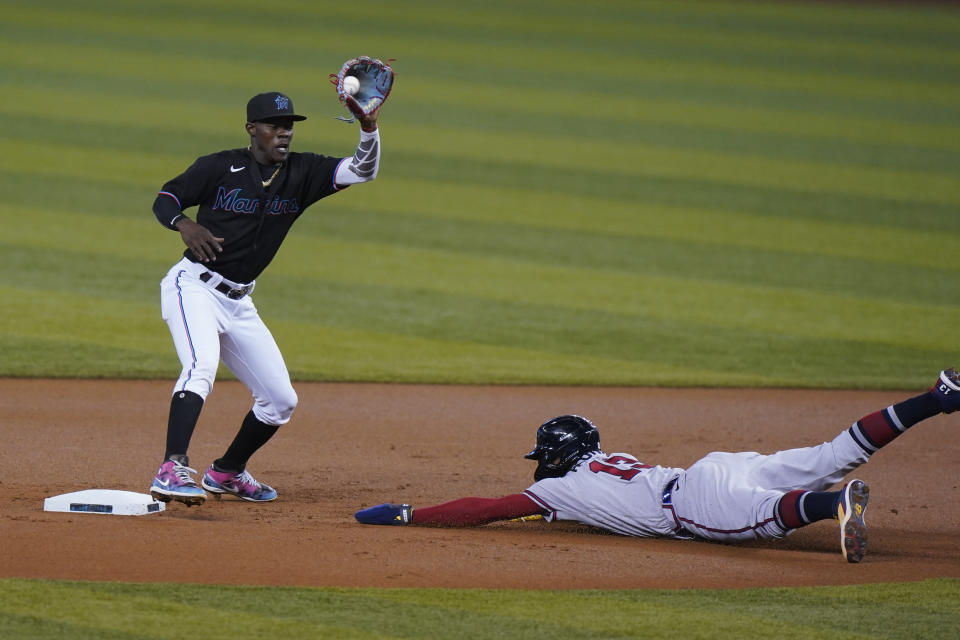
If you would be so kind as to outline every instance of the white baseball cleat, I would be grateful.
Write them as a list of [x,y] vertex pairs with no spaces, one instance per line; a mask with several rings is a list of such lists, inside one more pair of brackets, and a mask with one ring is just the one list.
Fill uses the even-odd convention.
[[852,480],[844,488],[841,494],[837,509],[837,519],[840,525],[841,535],[841,550],[846,560],[850,563],[859,563],[863,558],[867,545],[867,531],[864,517],[869,495],[869,488],[862,480]]

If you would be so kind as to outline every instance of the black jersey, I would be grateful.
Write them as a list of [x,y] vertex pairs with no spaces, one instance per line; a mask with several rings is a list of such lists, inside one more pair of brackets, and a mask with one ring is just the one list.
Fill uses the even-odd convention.
[[[237,283],[250,283],[270,264],[293,223],[309,205],[340,190],[334,183],[337,167],[343,159],[308,153],[291,152],[271,184],[264,189],[259,164],[248,149],[233,149],[200,157],[183,173],[165,184],[158,195],[152,209],[161,223],[173,230],[183,210],[198,205],[196,220],[216,237],[224,238],[221,252],[208,268]],[[183,256],[195,262],[199,261],[188,247]]]

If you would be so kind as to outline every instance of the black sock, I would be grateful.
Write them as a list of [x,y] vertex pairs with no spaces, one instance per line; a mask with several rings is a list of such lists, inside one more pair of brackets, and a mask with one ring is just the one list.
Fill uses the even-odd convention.
[[273,436],[280,427],[276,425],[270,425],[259,421],[251,410],[245,418],[237,435],[222,458],[215,460],[213,465],[215,470],[223,472],[242,472],[249,458]]
[[850,435],[867,454],[871,455],[894,440],[908,429],[921,421],[939,414],[942,410],[938,400],[930,393],[924,393],[863,417],[852,425],[849,430]]
[[805,493],[801,500],[801,507],[806,520],[810,523],[826,519],[833,519],[836,515],[836,505],[840,497],[841,491],[826,491],[822,492],[814,491],[810,491]]
[[921,421],[932,417],[942,412],[939,402],[931,393],[924,393],[894,405],[893,408],[897,416],[906,429]]
[[[163,460],[168,460],[173,455],[181,456],[185,459],[192,435],[197,423],[205,400],[197,394],[189,391],[179,391],[174,394],[171,401],[166,439],[166,449]],[[181,464],[188,464],[186,461]]]

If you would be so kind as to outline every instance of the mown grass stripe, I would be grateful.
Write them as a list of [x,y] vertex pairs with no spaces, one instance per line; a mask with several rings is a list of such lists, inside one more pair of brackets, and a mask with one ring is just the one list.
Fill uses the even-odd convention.
[[[717,76],[724,78],[724,83],[747,87],[786,88],[830,95],[868,95],[875,99],[901,99],[905,97],[952,105],[960,104],[960,90],[952,83],[935,79],[917,80],[915,74],[900,79],[870,78],[861,73],[841,74],[830,71],[810,71],[803,68],[788,73],[778,68],[764,68],[757,58],[747,58],[737,62],[726,63],[707,52],[700,58],[684,60],[676,55],[665,58],[657,52],[616,51],[618,65],[603,66],[576,50],[554,49],[551,53],[556,60],[555,71],[546,75],[556,83],[559,68],[571,81],[587,74],[594,78],[618,78],[621,74],[619,65],[633,65],[633,75],[646,79],[681,78],[688,82],[715,84]],[[422,48],[447,50],[446,63],[459,65],[461,74],[465,65],[474,67],[476,77],[494,79],[490,74],[498,69],[513,69],[516,60],[531,57],[544,50],[527,41],[505,42],[494,35],[497,46],[488,50],[482,67],[478,67],[475,57],[461,52],[470,49],[463,44],[483,45],[489,39],[465,37],[461,34],[435,36],[430,33],[418,37]],[[43,57],[22,55],[21,48],[8,44],[3,54],[9,63],[30,68],[50,68],[50,63],[82,72],[81,65],[94,70],[110,55],[107,45],[92,46],[89,42],[63,44],[48,42],[45,47],[47,55]],[[138,71],[155,52],[149,43],[121,42],[128,53],[121,61],[112,60],[111,74],[136,76]],[[215,75],[235,75],[239,60],[236,52],[229,55],[222,49],[207,53],[207,71]],[[166,66],[152,69],[155,76],[171,78],[171,74],[185,75],[182,62],[189,54],[176,49],[165,52]],[[380,45],[409,54],[409,40],[391,42],[391,37]],[[284,47],[297,41],[296,27],[284,29]],[[251,57],[243,66],[252,72],[265,63]],[[315,52],[316,35],[302,27],[301,38],[310,38],[311,48]],[[332,34],[323,41],[333,47],[338,35]],[[302,66],[309,70],[308,60],[298,63],[295,56],[292,67]],[[851,88],[850,75],[856,77],[855,89]],[[313,53],[312,60],[317,61],[317,53]]]
[[[825,45],[820,33],[816,38],[807,33],[771,35],[768,31],[739,28],[733,32],[699,24],[668,24],[650,18],[649,12],[634,16],[621,14],[615,22],[594,10],[547,22],[538,19],[531,24],[520,19],[529,13],[515,5],[508,11],[519,19],[507,22],[502,9],[494,11],[472,10],[468,22],[456,11],[439,12],[426,24],[416,12],[394,10],[376,16],[419,37],[429,37],[439,32],[459,39],[495,38],[500,42],[555,48],[556,39],[563,38],[566,50],[579,50],[588,55],[635,53],[691,60],[720,60],[739,65],[775,68],[787,71],[818,64],[828,67],[831,73],[893,78],[938,80],[958,66],[958,61],[944,56],[949,50],[925,42],[907,46],[891,46],[890,41],[834,41]],[[204,37],[212,25],[196,20],[163,37],[157,36],[146,16],[121,15],[106,23],[87,11],[76,10],[72,5],[63,5],[39,19],[36,9],[7,11],[5,36],[22,40],[57,34],[58,41],[81,45],[88,43],[90,34],[96,33],[100,41],[107,40],[113,45],[174,53],[189,40],[197,52],[218,54],[221,42]],[[370,25],[350,12],[340,11],[338,15],[323,14],[329,24],[332,20],[343,29]],[[317,50],[306,42],[299,43],[305,54]],[[210,16],[209,23],[222,23],[223,15]],[[233,26],[249,29],[248,22]],[[585,18],[591,29],[584,30]]]
[[[337,380],[403,382],[426,382],[440,378],[451,383],[474,384],[490,382],[500,384],[576,384],[595,385],[650,384],[655,380],[666,381],[657,384],[689,385],[714,373],[741,385],[775,385],[780,382],[776,376],[743,376],[737,373],[728,379],[725,371],[714,371],[712,363],[670,363],[652,359],[643,362],[607,354],[582,353],[576,356],[576,366],[572,367],[569,353],[548,351],[532,345],[478,341],[472,338],[436,336],[428,332],[410,332],[404,328],[390,327],[370,328],[323,318],[319,322],[295,322],[284,319],[271,320],[271,328],[280,345],[295,344],[298,348],[284,357],[294,378],[300,380]],[[397,363],[408,361],[410,366],[399,368]]]
[[[410,336],[434,342],[436,348],[414,350],[421,360],[446,362],[451,381],[474,383],[489,380],[516,383],[540,381],[574,384],[611,384],[618,377],[630,384],[649,384],[660,378],[683,384],[696,383],[696,377],[665,374],[663,367],[648,368],[647,361],[658,362],[674,370],[691,369],[706,359],[728,385],[737,380],[750,384],[780,385],[794,376],[817,376],[819,349],[827,348],[845,363],[833,366],[829,377],[814,379],[819,383],[838,383],[846,374],[865,387],[890,385],[890,380],[905,375],[928,376],[928,362],[948,357],[940,344],[924,349],[870,341],[859,335],[847,339],[803,338],[768,327],[745,329],[719,327],[712,319],[704,323],[584,309],[573,313],[550,300],[543,303],[490,301],[460,295],[326,282],[285,277],[268,279],[258,300],[274,312],[266,316],[281,345],[287,340],[314,354],[313,341],[303,337],[313,332],[322,334],[325,327],[372,332],[374,341],[397,347],[388,335]],[[6,297],[17,302],[7,306],[12,320],[3,333],[30,337],[53,336],[84,344],[101,344],[106,358],[112,348],[135,349],[152,342],[159,353],[168,338],[154,310],[70,294],[18,291]],[[404,373],[394,376],[382,373],[384,368],[395,368],[402,359],[377,362],[372,372],[352,362],[333,371],[318,368],[316,362],[290,364],[304,378],[335,379],[350,369],[350,379],[428,380],[442,365],[407,366]],[[515,349],[514,354],[494,350],[494,366],[457,368],[456,359],[469,363],[486,357],[481,353],[445,361],[440,355],[449,352],[450,343]],[[588,363],[573,370],[556,366],[557,354],[598,359],[606,360],[596,373]],[[737,375],[746,362],[760,357],[775,368],[777,377]],[[69,305],[74,315],[58,323],[52,305]],[[96,322],[101,317],[126,317],[122,330]],[[859,367],[871,363],[871,374],[857,373]],[[897,362],[896,376],[885,363]],[[291,325],[288,319],[299,316],[302,322]],[[739,345],[733,353],[728,345]],[[503,377],[492,377],[501,370]]]
[[[271,329],[286,352],[285,359],[294,379],[299,381],[424,382],[440,379],[454,383],[568,384],[623,385],[624,360],[587,354],[577,358],[576,376],[570,376],[570,356],[519,347],[488,345],[353,328],[345,328],[270,318]],[[155,378],[173,380],[180,370],[172,345],[153,350],[112,345],[84,338],[21,335],[5,331],[0,337],[0,352],[5,358],[5,376],[69,378]],[[633,378],[637,384],[696,384],[703,376],[722,375],[728,384],[747,386],[783,384],[778,378],[714,371],[709,364],[695,363],[684,367],[650,360],[639,367]],[[217,379],[235,379],[229,371],[221,367]],[[155,337],[169,339],[165,329],[156,329]],[[25,359],[19,354],[31,353],[33,358]],[[26,318],[31,322],[43,322],[37,318]]]
[[[412,190],[432,191],[433,198],[397,201],[389,189],[372,190],[361,197],[350,197],[324,203],[297,223],[318,236],[346,234],[372,239],[382,235],[398,240],[415,232],[416,238],[453,248],[464,243],[473,243],[478,236],[503,234],[494,241],[515,244],[509,236],[548,233],[569,233],[571,248],[582,242],[588,245],[592,236],[625,243],[656,239],[690,242],[692,246],[720,245],[726,248],[771,250],[800,255],[857,258],[865,261],[946,269],[942,256],[947,254],[960,238],[950,224],[936,231],[910,227],[912,212],[898,225],[882,225],[867,217],[862,220],[810,220],[710,208],[698,208],[638,203],[620,199],[580,197],[568,194],[544,194],[533,190],[513,189],[492,193],[481,187],[453,187],[424,181],[406,185]],[[456,196],[464,196],[476,202],[484,202],[484,207],[466,209],[456,206]],[[516,252],[517,259],[531,258],[524,246]],[[587,251],[584,258],[588,263],[595,252]],[[878,247],[897,247],[890,251],[878,251]],[[477,224],[488,231],[478,235]],[[507,251],[494,245],[490,251]]]
[[[20,171],[45,184],[56,184],[56,180],[62,177],[77,179],[91,179],[103,182],[136,185],[149,189],[151,206],[156,193],[165,181],[185,170],[194,159],[185,160],[175,154],[145,153],[141,150],[115,150],[107,154],[98,154],[95,162],[91,162],[89,146],[46,143],[19,149],[15,156],[5,154],[0,160],[0,171],[12,170]],[[0,138],[0,145],[7,145],[6,141]],[[165,176],[158,183],[157,176]],[[25,166],[30,168],[24,171]]]
[[[946,125],[956,127],[960,122],[957,106],[914,100],[909,98],[878,100],[871,97],[854,95],[840,96],[828,96],[790,87],[772,87],[768,86],[746,87],[721,84],[689,84],[679,78],[648,78],[636,83],[630,97],[636,94],[640,99],[673,101],[680,103],[714,106],[747,112],[759,108],[785,110],[787,116],[784,121],[788,123],[797,118],[798,125],[803,121],[805,114],[854,120],[862,117],[888,120],[894,129],[905,123]],[[797,131],[802,132],[802,127],[798,126]],[[860,125],[853,125],[854,131]]]
[[[761,48],[765,51],[798,47],[811,55],[834,50],[852,59],[861,51],[898,60],[930,50],[919,62],[943,63],[942,52],[957,51],[955,40],[949,37],[958,26],[954,13],[923,8],[907,10],[894,7],[875,8],[868,12],[832,7],[808,7],[800,3],[778,7],[772,13],[753,7],[746,9],[734,3],[624,3],[602,2],[594,6],[554,3],[549,20],[544,20],[538,7],[530,3],[492,3],[468,10],[442,5],[445,11],[429,11],[439,3],[419,2],[420,13],[389,3],[374,3],[379,9],[371,16],[357,16],[345,7],[318,7],[310,3],[295,3],[304,24],[323,18],[322,24],[378,24],[376,20],[402,27],[406,32],[452,30],[458,35],[478,33],[529,40],[540,35],[584,41],[621,39],[627,42],[657,40],[670,44],[680,41],[686,45],[709,42],[716,48]],[[173,19],[188,5],[170,2],[149,12],[136,10],[127,3],[112,3],[115,9],[112,21],[102,21],[68,3],[45,3],[45,8],[11,6],[6,15],[25,26],[39,24],[46,30],[59,29],[120,36],[136,31],[151,32],[152,18]],[[243,28],[239,35],[252,35],[251,20],[259,9],[254,4],[241,2],[189,2],[193,20],[180,23],[168,39],[192,39],[206,35],[196,46],[219,41],[217,32],[210,34],[212,25],[222,25],[223,39]],[[296,25],[282,25],[286,31],[299,35]],[[824,34],[840,36],[824,42]],[[593,27],[588,31],[583,29],[585,19]]]
[[[0,190],[4,195],[4,204],[0,206],[0,214],[12,223],[18,220],[35,218],[38,224],[42,221],[55,221],[70,227],[76,224],[83,224],[80,219],[87,215],[105,216],[114,222],[119,219],[135,220],[152,219],[151,207],[159,186],[150,189],[144,185],[121,184],[97,179],[59,177],[55,183],[56,188],[50,188],[51,183],[42,177],[13,171],[0,175]],[[16,234],[31,233],[28,225],[17,226]],[[11,208],[18,208],[23,213],[11,212]]]
[[[453,123],[459,120],[475,131],[554,133],[558,124],[564,132],[562,139],[571,142],[584,137],[615,143],[653,143],[691,149],[697,148],[780,157],[923,170],[948,172],[960,166],[960,127],[926,123],[904,124],[881,118],[827,117],[781,109],[696,104],[684,101],[629,99],[622,103],[626,112],[620,126],[596,119],[594,98],[584,93],[551,94],[545,90],[519,89],[510,105],[489,101],[493,86],[478,86],[466,91],[455,91],[453,82],[430,87],[447,97],[431,100],[413,98],[395,118],[398,129],[424,121]],[[156,140],[170,149],[182,149],[186,141],[218,143],[229,142],[227,132],[211,132],[210,125],[214,120],[208,110],[203,118],[188,118],[168,140],[162,124],[172,112],[185,116],[201,110],[193,104],[187,112],[181,98],[131,97],[129,113],[113,116],[110,105],[118,96],[63,89],[35,89],[32,104],[14,101],[0,107],[1,113],[25,125],[6,134],[11,141],[32,136],[39,140],[86,141],[100,133],[100,128],[83,125],[109,125],[116,133],[102,142],[112,147],[144,146],[145,139]],[[543,101],[554,102],[546,110],[553,118],[539,126],[516,118],[520,114],[544,113]],[[332,96],[308,107],[310,112],[334,111]],[[309,142],[322,136],[313,123],[299,127]],[[438,83],[412,79],[413,91]],[[67,114],[58,106],[69,99],[75,107]],[[238,126],[234,141],[244,137]],[[457,114],[450,114],[450,106],[458,106]]]
[[[170,351],[169,336],[160,315],[159,302],[152,304],[62,291],[19,288],[3,286],[0,290],[10,297],[5,317],[0,320],[0,327],[4,334],[40,339],[48,338],[102,346],[107,350],[103,356],[109,359],[109,349],[113,347],[166,353]],[[104,322],[105,319],[124,318],[122,323]],[[72,312],[68,315],[58,312],[66,305]]]
[[[681,124],[711,123],[723,129],[803,134],[808,126],[812,137],[913,144],[952,149],[958,145],[952,132],[960,125],[960,110],[907,98],[900,101],[882,101],[854,96],[842,98],[821,96],[788,89],[747,89],[724,86],[694,86],[669,79],[643,81],[621,87],[618,103],[622,105],[620,120],[625,123],[675,121]],[[29,90],[37,107],[28,113],[47,111],[67,117],[59,106],[63,100],[77,100],[80,107],[68,117],[91,121],[83,106],[88,94],[95,98],[94,118],[115,110],[103,108],[121,98],[131,101],[131,110],[113,114],[119,122],[156,122],[179,119],[181,125],[196,131],[204,129],[203,122],[220,123],[227,117],[242,118],[242,105],[249,91],[244,79],[202,78],[192,88],[185,78],[129,77],[119,86],[112,75],[90,71],[20,69],[6,66],[0,70],[0,82],[14,93]],[[598,102],[591,84],[545,82],[535,86],[516,76],[474,80],[464,87],[456,68],[444,77],[434,69],[408,69],[403,79],[410,91],[392,100],[391,122],[423,121],[423,105],[487,106],[495,113],[507,111],[500,119],[506,124],[524,112],[553,113],[596,122],[605,102]],[[315,116],[325,117],[324,109],[338,110],[332,89],[294,74],[276,80]],[[18,114],[23,112],[23,102],[13,101],[4,106]],[[439,121],[459,117],[455,110],[446,109]],[[505,91],[514,97],[508,106],[500,97]],[[159,110],[157,121],[149,117]]]
[[[265,300],[265,315],[321,322],[321,317],[341,317],[340,326],[362,322],[365,312],[388,319],[393,314],[422,316],[425,322],[437,322],[436,313],[423,299],[425,293],[448,317],[472,314],[471,307],[491,302],[530,307],[531,318],[562,308],[557,317],[593,311],[628,315],[615,323],[629,323],[629,315],[667,323],[676,315],[701,327],[738,328],[818,338],[840,338],[902,344],[934,350],[940,343],[937,329],[940,317],[955,307],[954,301],[909,304],[882,291],[872,298],[857,290],[841,294],[813,286],[806,292],[765,286],[750,280],[725,282],[715,276],[705,278],[695,271],[686,278],[673,274],[632,271],[618,273],[583,264],[573,269],[559,261],[524,264],[525,259],[482,256],[470,259],[459,253],[398,245],[349,242],[303,236],[262,280],[256,298]],[[131,243],[115,242],[125,249],[108,258],[63,247],[51,252],[50,247],[27,250],[13,246],[5,249],[5,264],[16,277],[19,292],[11,298],[29,302],[9,318],[6,329],[55,331],[56,313],[52,322],[44,321],[48,302],[77,304],[77,318],[99,314],[97,300],[108,301],[111,314],[116,303],[137,303],[148,324],[137,323],[134,332],[151,326],[156,316],[157,283],[168,267],[160,250],[146,263]],[[723,305],[702,306],[702,299],[723,299]],[[392,309],[391,305],[421,305],[423,309]],[[379,300],[364,309],[363,295]],[[323,259],[309,259],[321,247]],[[848,319],[861,315],[865,318],[853,324]],[[458,320],[458,326],[477,322]],[[899,318],[891,327],[890,316]],[[63,335],[71,330],[64,324]]]
[[[32,603],[29,617],[59,626],[68,626],[79,632],[104,631],[115,634],[131,634],[135,637],[145,633],[145,629],[159,630],[170,625],[172,619],[177,619],[177,625],[200,625],[213,629],[228,627],[242,628],[246,637],[275,637],[278,633],[288,637],[292,634],[331,635],[348,638],[379,637],[392,637],[388,634],[368,633],[364,630],[326,623],[320,620],[295,620],[276,615],[264,615],[255,608],[244,611],[196,603],[186,608],[183,600],[135,596],[131,594],[115,594],[94,589],[75,588],[70,591],[71,607],[63,607],[60,600],[40,599]],[[163,637],[167,634],[156,635],[156,630],[146,637]],[[7,603],[0,608],[9,611],[12,603]],[[133,611],[137,612],[135,617],[129,614]]]
[[[506,269],[568,267],[574,255],[577,270],[588,274],[591,288],[607,273],[661,278],[671,281],[703,281],[711,286],[726,283],[764,290],[788,289],[793,296],[805,291],[839,293],[859,301],[892,298],[901,303],[954,304],[950,286],[954,273],[938,251],[949,252],[954,238],[868,228],[802,225],[710,212],[671,211],[666,217],[654,210],[625,228],[595,230],[579,224],[570,230],[553,225],[495,221],[446,220],[412,215],[329,208],[304,217],[277,264],[316,264],[308,258],[317,244],[370,254],[369,259],[381,262],[389,255],[388,249],[403,251],[394,268],[412,273],[400,263],[421,264],[430,256],[447,262],[443,273],[465,272],[456,262],[473,255],[487,267],[471,264],[468,268],[478,275],[504,262]],[[34,265],[31,273],[56,273],[76,262],[82,290],[102,286],[104,279],[118,283],[118,290],[137,288],[136,281],[150,265],[159,274],[166,261],[174,262],[181,249],[178,236],[157,225],[148,212],[118,223],[108,218],[26,210],[36,224],[12,229],[5,254],[6,264]],[[45,228],[69,225],[79,236],[48,235]],[[898,247],[904,254],[877,255],[876,246]],[[142,249],[141,235],[152,232],[158,241]],[[0,213],[12,217],[26,212],[0,205]],[[716,229],[709,241],[703,239],[703,228]],[[756,270],[756,264],[775,265],[771,270]],[[641,288],[640,282],[619,284],[626,288]],[[436,277],[427,271],[421,278],[425,283]],[[454,281],[469,280],[467,271]],[[102,256],[104,243],[113,248]],[[120,260],[137,260],[127,267]]]
[[688,177],[761,187],[787,187],[804,191],[902,198],[939,203],[960,203],[955,175],[943,172],[896,171],[836,163],[806,162],[737,153],[721,153],[697,150],[680,150],[667,145],[639,144],[621,147],[578,140],[559,140],[552,136],[469,132],[459,129],[408,125],[398,132],[392,143],[397,150],[422,149],[422,140],[432,138],[440,143],[429,151],[434,154],[462,161],[464,148],[471,149],[470,159],[504,162],[503,149],[510,149],[509,159],[522,173],[525,166],[571,169],[580,167],[593,173],[627,175],[637,177]]
[[[469,160],[504,163],[503,149],[511,149],[510,159],[517,175],[524,175],[530,167],[575,171],[584,175],[621,176],[652,178],[693,178],[741,186],[787,188],[800,191],[906,199],[937,204],[960,204],[955,175],[945,173],[893,170],[768,158],[761,156],[693,150],[679,150],[668,146],[642,145],[620,148],[580,140],[573,144],[550,136],[471,132],[451,128],[407,126],[396,133],[392,143],[398,155],[406,149],[422,149],[422,140],[432,135],[439,143],[429,149],[432,156],[462,163],[466,160],[463,149],[470,148]],[[95,177],[109,174],[111,180],[156,185],[156,176],[173,176],[184,170],[184,161],[173,154],[143,154],[128,150],[116,150],[95,165],[90,164],[87,146],[46,142],[22,150],[15,156],[0,160],[0,170],[23,170],[26,163],[38,176]],[[584,164],[584,158],[603,158],[603,166]],[[461,177],[469,175],[461,165]]]
[[659,0],[653,3],[644,2],[642,6],[649,9],[648,19],[664,24],[701,25],[732,33],[761,32],[779,36],[803,36],[826,43],[847,42],[863,42],[879,44],[903,43],[913,49],[933,46],[957,51],[957,41],[952,36],[960,26],[960,19],[952,9],[925,5],[904,6],[896,4],[872,6],[867,10],[854,5],[832,3],[827,5],[815,2],[769,3],[696,1],[679,3],[668,0]]
[[[691,322],[707,333],[712,326],[810,337],[873,340],[930,349],[943,347],[936,328],[956,306],[952,300],[950,304],[907,304],[893,297],[870,298],[817,291],[799,292],[755,285],[702,279],[618,274],[588,269],[507,264],[502,261],[460,258],[374,245],[324,242],[320,244],[326,257],[322,275],[306,276],[297,252],[289,254],[270,277],[265,277],[263,296],[280,299],[297,291],[313,290],[329,298],[330,314],[340,313],[350,299],[363,295],[375,296],[381,305],[394,298],[398,304],[408,299],[411,306],[426,304],[421,298],[444,297],[436,310],[403,309],[404,314],[414,313],[414,317],[397,323],[418,322],[418,316],[428,320],[432,313],[458,314],[467,305],[497,302],[514,305],[530,305],[532,317],[538,307],[545,309],[540,315],[554,313],[576,325],[587,322],[579,317],[592,311],[609,314],[624,326],[645,317],[667,323],[676,318],[678,327]],[[283,314],[308,320],[309,306],[301,293]],[[367,263],[375,267],[360,275],[357,265]],[[413,263],[412,256],[418,255],[417,268],[403,267]],[[612,321],[595,325],[601,333]],[[360,288],[371,288],[366,294],[359,293]],[[390,273],[402,273],[391,280]]]
[[[3,598],[0,608],[0,629],[29,629],[39,638],[55,638],[66,630],[108,638],[158,637],[168,631],[170,618],[178,619],[178,632],[208,637],[234,635],[253,637],[314,637],[324,633],[344,637],[496,637],[529,638],[662,637],[679,634],[695,637],[748,637],[760,628],[784,638],[937,638],[958,624],[957,580],[942,579],[903,584],[874,584],[783,589],[703,590],[557,590],[535,591],[473,589],[357,589],[94,583],[8,579],[0,581]],[[257,605],[268,599],[272,605],[266,609]]]
[[[117,379],[162,379],[170,381],[171,387],[181,369],[171,342],[163,351],[116,345],[67,337],[38,336],[20,335],[4,330],[0,335],[0,356],[3,360],[3,376],[32,378],[36,377],[49,378],[90,379],[106,378]],[[36,323],[43,323],[45,318],[30,318]],[[222,372],[219,377],[230,377],[229,372]]]
[[[805,53],[817,55],[826,50],[845,54],[849,58],[864,50],[897,60],[926,53],[919,61],[931,63],[943,62],[942,56],[934,55],[956,43],[950,40],[952,12],[927,10],[902,11],[890,6],[868,12],[838,11],[836,7],[810,9],[800,4],[778,8],[772,16],[753,8],[745,11],[733,3],[660,3],[612,2],[608,0],[590,5],[554,2],[549,20],[544,20],[540,6],[529,2],[496,2],[467,10],[435,2],[418,1],[418,12],[387,2],[371,3],[378,9],[370,16],[358,16],[346,7],[320,7],[308,2],[291,3],[304,23],[314,22],[351,26],[388,24],[419,35],[439,31],[464,35],[477,34],[536,41],[537,37],[563,38],[567,43],[620,40],[631,43],[649,41],[690,45],[709,43],[715,48],[776,50],[798,48]],[[49,3],[46,14],[35,8],[9,11],[10,19],[27,25],[40,24],[46,29],[83,27],[82,31],[119,35],[149,29],[151,13],[137,11],[127,3],[114,3],[115,19],[105,23],[69,3]],[[178,15],[178,9],[192,9],[192,22],[179,24],[172,37],[186,39],[209,34],[211,24],[230,26],[229,34],[248,27],[259,9],[253,2],[169,2],[153,11],[168,20]],[[824,28],[844,38],[823,42]],[[894,43],[910,38],[908,46],[897,47]],[[930,37],[942,34],[942,41]],[[592,29],[584,30],[585,21]]]
[[[499,294],[502,279],[512,280],[517,301],[547,290],[555,297],[567,296],[611,309],[629,308],[632,300],[684,314],[683,305],[694,305],[700,296],[719,295],[728,300],[749,300],[751,308],[762,316],[786,305],[794,313],[806,307],[827,309],[842,304],[851,313],[864,306],[895,299],[897,306],[913,300],[915,323],[936,314],[936,305],[954,305],[951,290],[952,272],[935,251],[927,254],[930,259],[906,270],[892,254],[889,264],[870,254],[870,246],[901,246],[908,251],[938,244],[919,233],[911,246],[910,236],[866,230],[858,259],[841,253],[833,258],[816,251],[817,243],[829,244],[829,238],[809,234],[809,257],[789,251],[790,226],[780,238],[775,224],[768,225],[771,238],[782,241],[779,251],[756,248],[757,235],[751,239],[754,248],[704,244],[697,233],[649,233],[641,222],[632,240],[628,231],[591,233],[582,229],[567,231],[512,225],[440,221],[334,210],[305,218],[276,263],[277,271],[363,282],[403,283],[412,289],[447,282],[446,292],[469,291],[474,295]],[[38,211],[30,214],[36,224],[14,228],[3,258],[8,270],[23,265],[17,281],[42,288],[68,287],[75,291],[153,299],[154,285],[181,251],[177,236],[157,226],[147,212],[118,224],[105,217],[88,216],[81,220]],[[46,228],[71,225],[76,235],[49,235]],[[780,264],[780,268],[758,274],[755,264]],[[310,258],[318,245],[325,249],[319,264]],[[140,235],[153,232],[157,241],[143,245]],[[677,221],[674,228],[682,232],[698,226]],[[578,255],[577,268],[568,272],[569,255]],[[721,226],[733,227],[729,242],[738,239],[733,219]],[[690,299],[670,292],[677,289],[691,292]],[[109,255],[98,255],[105,243],[113,248]],[[558,285],[544,290],[544,284],[554,278]],[[830,321],[817,320],[812,326],[830,325]],[[678,302],[656,304],[659,297]],[[837,248],[843,248],[843,236],[837,237]],[[68,271],[77,281],[63,280]],[[436,271],[450,276],[438,281]],[[6,208],[11,216],[24,212]],[[949,251],[949,236],[941,241]],[[880,316],[897,311],[894,305]],[[855,330],[870,330],[868,323]],[[719,232],[713,242],[724,240]],[[789,300],[801,300],[795,308]]]
[[[779,187],[725,183],[719,180],[677,176],[645,176],[641,179],[625,175],[613,175],[583,168],[579,170],[546,169],[527,165],[513,167],[504,161],[438,162],[429,156],[394,151],[394,174],[382,176],[382,189],[402,189],[407,180],[414,179],[422,183],[432,183],[441,188],[465,184],[480,188],[539,190],[557,196],[575,195],[584,198],[599,198],[586,211],[608,200],[627,200],[659,206],[708,209],[722,203],[722,209],[747,212],[773,218],[863,222],[873,220],[875,224],[910,229],[953,232],[956,206],[912,200],[907,198],[887,198],[872,194],[843,194],[814,192],[796,187]],[[416,199],[431,198],[432,187],[417,192]],[[508,211],[524,211],[523,204],[505,204]],[[451,207],[461,207],[463,201],[451,202]]]
[[[701,238],[671,238],[666,235],[623,237],[605,234],[524,228],[513,225],[472,224],[463,221],[447,224],[435,221],[425,225],[418,219],[399,216],[385,217],[354,212],[349,223],[338,227],[322,227],[319,238],[446,252],[464,257],[474,255],[485,259],[559,266],[574,264],[581,269],[653,275],[789,289],[795,293],[807,290],[827,291],[871,298],[893,297],[903,302],[951,303],[954,299],[949,286],[956,272],[941,260],[923,268],[886,263],[882,256],[866,255],[861,257],[831,256],[826,253],[798,252],[788,248],[766,248],[756,243],[751,246],[731,246],[719,240],[706,241],[702,238],[705,228],[698,229]],[[757,270],[757,264],[769,265],[769,270]],[[807,241],[813,246],[818,239],[811,235]]]
[[[735,211],[775,220],[822,221],[832,224],[853,224],[900,229],[908,232],[956,233],[956,206],[864,195],[859,196],[804,192],[796,189],[733,185],[709,180],[675,177],[646,177],[642,180],[581,170],[542,169],[534,167],[515,168],[497,162],[446,162],[427,156],[393,151],[383,175],[365,190],[351,190],[319,204],[303,220],[307,220],[330,207],[354,209],[407,206],[416,209],[421,205],[435,211],[446,211],[449,218],[474,219],[494,210],[520,220],[551,219],[555,212],[571,207],[585,217],[607,220],[621,216],[629,219],[635,216],[628,203],[636,203],[638,212],[663,210],[663,215],[671,215],[673,209],[700,211]],[[22,204],[33,210],[43,206],[59,209],[109,213],[143,218],[151,204],[160,185],[148,175],[137,181],[118,181],[110,171],[82,172],[78,175],[56,175],[57,192],[51,192],[46,176],[23,172],[23,167],[10,167],[0,175],[0,184],[12,203]],[[878,255],[894,255],[900,250],[877,248]],[[166,176],[183,170],[179,164]]]

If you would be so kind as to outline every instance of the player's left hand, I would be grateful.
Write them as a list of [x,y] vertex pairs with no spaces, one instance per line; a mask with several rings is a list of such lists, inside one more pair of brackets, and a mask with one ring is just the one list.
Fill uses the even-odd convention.
[[369,114],[363,115],[358,117],[362,130],[371,133],[376,130],[378,126],[377,123],[380,111],[380,107],[378,107]]
[[408,504],[397,505],[397,504],[384,503],[376,506],[361,510],[355,513],[355,517],[357,521],[363,524],[392,525],[408,525],[412,523],[412,518],[413,508]]

